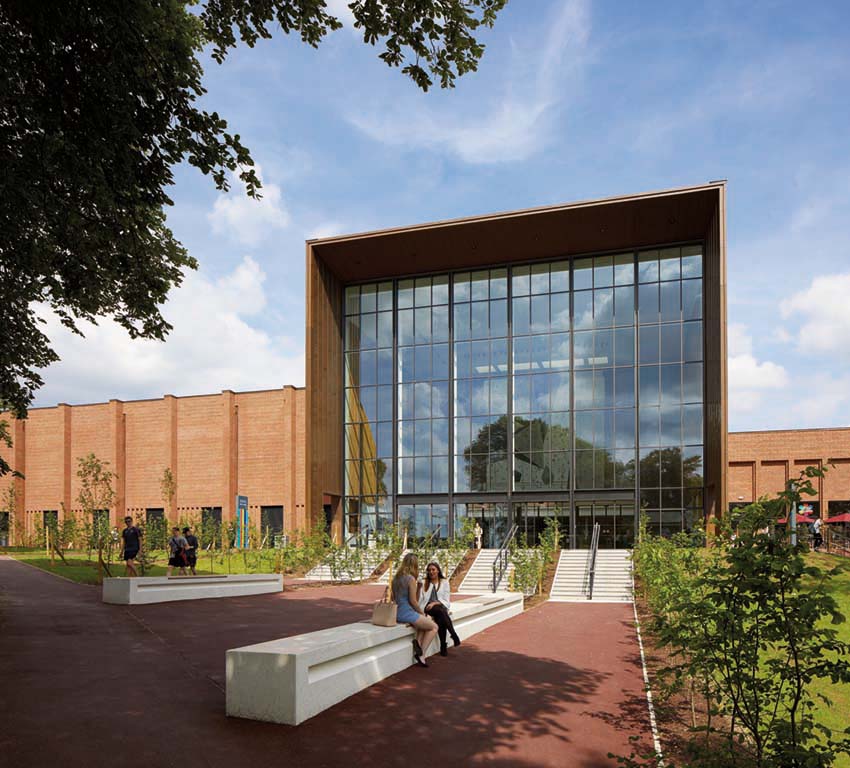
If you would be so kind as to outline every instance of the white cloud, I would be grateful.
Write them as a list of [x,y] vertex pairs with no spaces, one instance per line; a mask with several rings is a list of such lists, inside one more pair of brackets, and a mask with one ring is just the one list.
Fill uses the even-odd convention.
[[173,292],[162,313],[174,327],[165,342],[130,339],[124,330],[111,321],[85,326],[85,339],[70,333],[52,316],[48,316],[46,330],[62,360],[44,371],[45,386],[38,392],[37,405],[106,401],[110,398],[128,399],[213,392],[225,389],[242,390],[276,388],[288,384],[299,386],[304,384],[303,319],[300,315],[285,319],[294,336],[275,337],[248,321],[263,312],[267,304],[264,272],[253,259],[247,255],[232,272],[214,280],[201,272],[188,274],[182,286]]
[[796,317],[801,323],[795,338],[799,352],[828,356],[843,362],[850,362],[850,306],[847,301],[850,296],[850,272],[821,276],[813,279],[809,287],[794,294],[781,306],[784,318]]
[[327,9],[330,14],[338,18],[346,28],[353,29],[355,20],[353,15],[349,7],[350,0],[326,0]]
[[481,164],[523,160],[544,149],[549,141],[555,108],[574,90],[586,57],[590,26],[589,12],[585,0],[571,0],[563,3],[560,11],[550,24],[541,49],[531,39],[524,50],[516,44],[506,64],[505,89],[498,102],[488,110],[482,109],[480,103],[470,103],[466,110],[459,98],[451,99],[451,107],[439,109],[424,106],[424,101],[412,102],[410,96],[391,114],[377,107],[368,112],[358,111],[348,115],[348,121],[373,140],[396,146],[424,147],[453,153],[468,163]]
[[740,414],[752,412],[761,406],[763,396],[766,390],[783,390],[788,386],[789,380],[786,370],[781,365],[768,361],[760,361],[753,355],[752,338],[742,324],[730,324],[727,329],[729,398],[730,420],[734,421]]
[[[263,180],[262,197],[258,200],[248,197],[245,186],[235,174],[230,174],[231,190],[216,199],[212,210],[207,216],[214,233],[224,236],[247,247],[256,247],[272,235],[275,231],[286,228],[290,220],[289,214],[284,204],[280,187]],[[261,177],[261,167],[255,166],[256,174]]]

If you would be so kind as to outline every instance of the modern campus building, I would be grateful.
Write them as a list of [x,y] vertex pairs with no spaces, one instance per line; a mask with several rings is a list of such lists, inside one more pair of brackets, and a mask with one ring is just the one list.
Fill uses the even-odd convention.
[[573,547],[588,546],[594,522],[600,522],[602,547],[627,547],[635,538],[638,508],[646,508],[652,529],[668,533],[683,530],[726,507],[725,184],[719,182],[696,187],[534,209],[312,241],[307,243],[307,509],[321,505],[334,531],[347,534],[403,521],[418,534],[451,535],[470,516],[482,522],[488,544],[497,545],[512,524],[533,540],[547,518],[558,517]]
[[[117,473],[113,523],[126,515],[233,519],[236,493],[248,496],[252,522],[290,531],[305,529],[323,515],[337,537],[402,521],[416,534],[452,535],[471,516],[483,523],[486,545],[497,545],[512,523],[533,540],[547,518],[558,517],[573,546],[586,546],[594,520],[601,524],[601,546],[627,547],[635,536],[636,510],[645,508],[653,530],[673,533],[734,506],[780,490],[806,465],[831,466],[813,501],[816,509],[831,512],[850,507],[850,429],[733,433],[726,435],[725,265],[724,184],[695,187],[310,241],[307,245],[307,388],[296,388],[33,409],[27,420],[13,424],[14,448],[0,451],[27,479],[0,479],[0,492],[14,481],[21,525],[77,506],[76,458],[94,452]],[[167,468],[177,483],[175,496],[164,501],[159,481]]]

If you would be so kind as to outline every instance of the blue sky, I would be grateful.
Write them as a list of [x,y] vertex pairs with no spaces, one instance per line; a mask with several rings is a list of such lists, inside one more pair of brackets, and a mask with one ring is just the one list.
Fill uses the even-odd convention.
[[[790,3],[630,3],[583,0],[511,0],[493,30],[481,34],[487,48],[478,72],[461,78],[455,90],[421,93],[397,71],[388,69],[348,24],[315,51],[284,35],[237,52],[223,64],[206,66],[207,107],[218,111],[251,148],[266,187],[262,203],[247,200],[238,185],[226,196],[216,192],[210,180],[190,168],[178,168],[169,223],[201,265],[163,310],[175,328],[166,344],[133,341],[109,322],[90,329],[83,341],[49,323],[62,361],[48,369],[36,405],[85,402],[303,384],[305,238],[728,179],[730,429],[799,428],[850,424],[850,230],[850,3]],[[344,1],[328,2],[347,21]]]

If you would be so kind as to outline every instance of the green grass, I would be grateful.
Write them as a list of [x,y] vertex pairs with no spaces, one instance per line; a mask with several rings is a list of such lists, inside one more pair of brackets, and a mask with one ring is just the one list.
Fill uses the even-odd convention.
[[[839,639],[850,644],[850,562],[847,558],[823,554],[810,554],[809,556],[815,565],[823,569],[844,565],[843,571],[829,582],[829,591],[838,604],[840,612],[846,617],[845,622],[834,627],[838,633]],[[829,707],[825,705],[819,708],[818,718],[821,723],[838,733],[849,726],[847,715],[850,711],[850,684],[844,683],[833,684],[828,681],[817,681],[812,684],[812,690],[829,698],[832,703]],[[850,768],[850,757],[842,755],[835,762],[836,768]]]
[[[10,549],[5,552],[16,559],[52,573],[80,583],[91,584],[99,584],[96,552],[89,561],[86,552],[69,551],[64,553],[67,565],[57,556],[51,561],[43,549],[33,550]],[[210,556],[207,552],[198,557],[197,574],[258,573],[274,573],[274,552],[270,550],[256,551],[238,552],[229,555],[216,551]],[[165,551],[153,551],[154,565],[147,573],[148,576],[166,576],[167,558]],[[113,576],[125,576],[126,572],[123,562],[114,560],[108,565]],[[180,572],[175,568],[175,575]]]

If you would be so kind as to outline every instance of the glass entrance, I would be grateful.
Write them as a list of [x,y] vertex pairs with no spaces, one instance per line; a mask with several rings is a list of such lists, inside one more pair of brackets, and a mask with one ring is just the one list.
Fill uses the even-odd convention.
[[538,545],[540,536],[546,529],[547,525],[551,525],[557,521],[561,538],[561,546],[568,546],[570,530],[570,511],[568,502],[523,502],[514,504],[513,510],[514,514],[513,521],[518,527],[517,535],[524,538],[530,546]]
[[630,548],[634,545],[635,525],[634,502],[605,501],[603,502],[581,502],[576,504],[576,525],[575,548],[590,548],[594,523],[600,523],[600,532],[599,545],[600,549]]
[[[476,522],[480,524],[483,532],[482,537],[482,548],[498,548],[502,544],[508,528],[508,505],[503,503],[491,503],[463,503],[454,505],[454,528],[455,536],[461,536],[465,531],[464,526],[473,527]],[[465,524],[465,520],[472,521]]]

